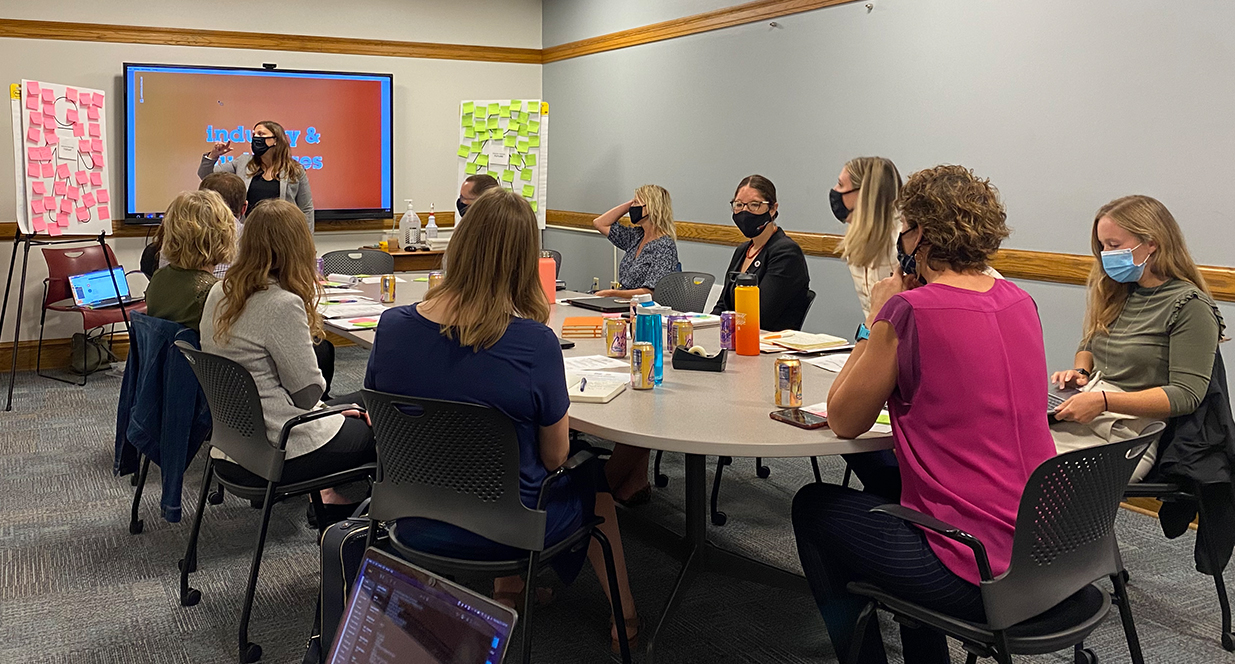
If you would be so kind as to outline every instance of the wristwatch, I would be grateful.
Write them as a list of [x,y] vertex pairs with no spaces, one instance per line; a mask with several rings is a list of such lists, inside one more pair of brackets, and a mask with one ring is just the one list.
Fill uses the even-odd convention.
[[1075,368],[1074,370],[1087,378],[1091,377],[1091,371],[1083,368]]
[[855,343],[858,342],[869,339],[870,335],[870,331],[865,324],[866,323],[861,323],[857,329],[855,336]]

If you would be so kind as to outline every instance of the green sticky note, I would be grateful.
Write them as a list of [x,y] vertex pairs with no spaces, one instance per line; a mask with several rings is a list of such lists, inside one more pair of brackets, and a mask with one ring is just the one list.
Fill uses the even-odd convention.
[[529,122],[529,113],[525,112],[519,113],[518,121],[521,123],[525,123]]
[[474,153],[480,153],[483,148],[483,143],[480,141],[473,141],[469,149],[469,152]]
[[489,135],[490,139],[495,140],[501,140],[504,135],[504,131],[500,129],[495,129],[489,130]]
[[418,282],[426,282],[428,281],[427,277],[418,277],[413,279],[413,281]]
[[533,176],[533,171],[530,169],[525,169],[521,171],[521,180],[528,181],[532,180]]
[[474,113],[474,102],[463,102],[463,114],[466,115]]
[[500,119],[496,116],[488,118],[487,127],[489,130],[496,129],[500,127]]
[[519,128],[521,127],[520,123],[516,122],[512,120],[506,127],[506,131],[511,132],[518,132]]
[[488,105],[488,114],[492,116],[498,114],[500,110],[500,104],[495,102]]
[[461,121],[461,127],[467,127],[473,125],[473,116],[470,114],[463,114]]
[[535,134],[539,133],[540,127],[540,121],[529,121],[528,128],[531,132]]
[[532,114],[539,115],[541,111],[541,102],[528,102],[528,111]]
[[483,120],[476,120],[473,124],[474,131],[479,132],[487,130],[487,123]]
[[502,181],[509,183],[513,182],[514,178],[514,172],[509,170],[504,170],[502,176]]
[[464,129],[464,134],[465,138],[474,139],[476,136],[475,130],[470,126]]
[[503,140],[503,145],[506,147],[516,147],[516,136],[506,136]]
[[529,140],[530,147],[536,148],[540,147],[540,136],[531,136]]
[[510,106],[501,106],[499,110],[499,117],[506,118],[510,118]]
[[517,112],[522,110],[523,104],[522,100],[513,100],[510,106],[511,110]]
[[516,168],[522,168],[524,161],[521,154],[520,156],[518,153],[510,155],[509,162],[510,166]]
[[524,165],[528,167],[536,166],[537,162],[537,158],[536,155],[532,154],[527,154],[522,160]]
[[881,412],[876,419],[876,423],[880,424],[889,425],[891,424],[891,422],[889,414],[885,412]]
[[476,164],[472,162],[468,162],[465,167],[465,171],[467,175],[475,175],[477,172],[477,168]]
[[528,127],[525,125],[521,125],[517,132],[518,136],[525,137],[529,136]]
[[521,140],[517,142],[517,148],[518,152],[526,154],[529,148],[529,142]]
[[470,152],[470,146],[462,144],[458,147],[457,153],[459,157],[467,158]]
[[533,200],[531,200],[530,202],[529,200],[530,206],[531,208],[534,213],[538,211],[538,205],[537,201]]
[[475,160],[478,166],[488,166],[489,160],[489,156],[483,154],[478,156]]
[[522,193],[523,197],[528,198],[534,198],[535,194],[535,187],[532,185],[524,185],[522,189]]

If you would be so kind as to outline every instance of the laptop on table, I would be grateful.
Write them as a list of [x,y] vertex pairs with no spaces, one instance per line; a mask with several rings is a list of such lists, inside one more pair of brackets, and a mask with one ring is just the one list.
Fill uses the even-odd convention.
[[375,663],[390,664],[499,664],[503,661],[517,617],[515,611],[471,590],[402,561],[371,547],[366,551],[330,652],[329,664]]
[[570,304],[579,307],[604,313],[618,313],[630,311],[630,300],[627,298],[603,297],[582,297],[570,299]]
[[[69,277],[70,288],[75,305],[81,308],[98,309],[117,305],[121,302],[130,303],[134,301],[131,297],[123,267],[117,266],[109,270],[99,270]],[[117,286],[121,290],[117,294]]]

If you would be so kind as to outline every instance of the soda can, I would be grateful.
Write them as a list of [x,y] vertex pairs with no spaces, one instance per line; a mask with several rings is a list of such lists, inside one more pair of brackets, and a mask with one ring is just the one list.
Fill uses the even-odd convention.
[[670,341],[667,347],[667,352],[671,353],[678,347],[688,350],[694,345],[693,334],[693,324],[689,319],[681,318],[682,319],[673,320],[670,325]]
[[665,355],[671,355],[675,346],[674,342],[673,323],[679,320],[683,320],[687,317],[679,314],[664,315],[665,340],[663,345]]
[[382,275],[380,283],[380,303],[393,304],[395,301],[395,289],[396,281],[394,275]]
[[737,315],[736,311],[723,311],[720,316],[721,320],[720,329],[721,349],[735,350],[736,329]]
[[604,321],[604,332],[607,350],[606,355],[611,358],[625,358],[627,353],[627,323],[625,319],[619,316],[605,316]]
[[428,288],[431,289],[441,284],[444,280],[444,273],[439,271],[438,271],[428,273]]
[[317,275],[325,277],[324,264],[324,259],[321,257],[316,257],[316,263]]
[[775,401],[777,406],[784,408],[796,408],[802,406],[802,374],[801,361],[795,357],[784,355],[777,358],[775,362]]
[[654,385],[654,369],[655,357],[653,344],[649,342],[633,342],[630,346],[631,385],[633,389],[640,390],[652,389]]

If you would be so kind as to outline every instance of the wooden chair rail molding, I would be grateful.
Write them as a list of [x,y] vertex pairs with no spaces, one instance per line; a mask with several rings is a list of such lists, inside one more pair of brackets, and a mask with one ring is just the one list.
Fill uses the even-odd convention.
[[[1005,276],[1011,278],[1079,285],[1084,285],[1094,260],[1092,256],[1016,249],[1001,249],[990,263]],[[745,240],[736,227],[685,221],[676,221],[676,229],[679,240],[731,246],[736,246]],[[828,234],[793,231],[786,231],[787,235],[794,239],[807,255],[840,258],[838,248],[841,236]],[[1215,266],[1199,266],[1217,301],[1235,302],[1235,267]],[[549,209],[545,219],[550,226],[590,230],[596,214]]]
[[[385,219],[324,220],[318,220],[315,225],[316,233],[381,231],[392,229],[397,222],[397,218],[387,218]],[[145,238],[148,232],[153,232],[153,227],[125,224],[119,220],[113,220],[113,234],[109,238]],[[451,211],[435,212],[435,222],[440,228],[453,228],[455,212]],[[0,241],[12,240],[17,230],[17,222],[0,222]],[[427,223],[429,212],[418,212],[423,224]],[[95,236],[82,236],[84,240]]]
[[67,22],[9,19],[0,19],[0,37],[33,39],[146,44],[322,53],[533,64],[542,64],[542,49],[466,45],[266,33]]

